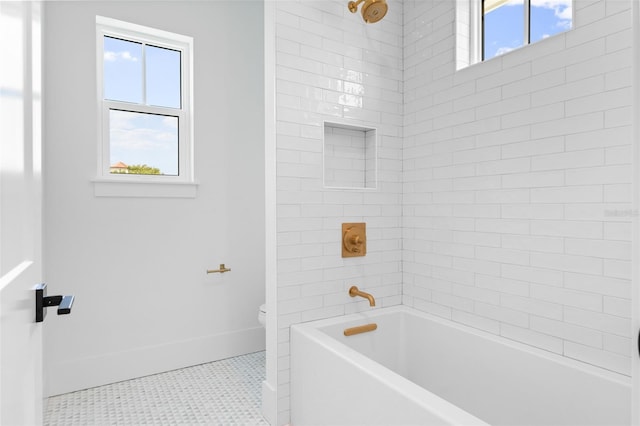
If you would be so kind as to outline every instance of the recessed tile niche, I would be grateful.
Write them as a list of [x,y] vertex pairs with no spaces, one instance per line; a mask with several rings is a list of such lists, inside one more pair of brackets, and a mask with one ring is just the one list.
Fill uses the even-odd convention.
[[363,189],[375,189],[377,185],[377,142],[377,130],[372,128],[324,122],[324,186],[328,188]]

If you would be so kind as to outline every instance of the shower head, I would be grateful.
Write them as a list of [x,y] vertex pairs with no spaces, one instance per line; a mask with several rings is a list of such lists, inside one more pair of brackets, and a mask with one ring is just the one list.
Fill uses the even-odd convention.
[[362,17],[366,23],[373,23],[377,22],[383,18],[387,14],[388,6],[385,0],[358,0],[356,1],[351,1],[348,3],[348,7],[351,12],[354,13],[356,12],[360,3],[365,2],[361,9]]

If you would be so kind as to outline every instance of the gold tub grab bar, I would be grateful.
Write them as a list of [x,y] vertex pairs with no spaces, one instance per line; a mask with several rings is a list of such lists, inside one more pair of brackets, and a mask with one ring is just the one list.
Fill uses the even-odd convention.
[[365,325],[348,328],[344,330],[344,334],[345,336],[349,336],[362,333],[373,331],[377,329],[377,324],[375,323],[371,323]]

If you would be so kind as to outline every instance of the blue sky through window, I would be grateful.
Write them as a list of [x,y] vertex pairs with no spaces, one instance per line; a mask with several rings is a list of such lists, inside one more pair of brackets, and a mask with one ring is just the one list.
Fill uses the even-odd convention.
[[[492,2],[500,5],[484,14],[484,47],[483,56],[485,60],[508,52],[525,44],[524,35],[524,0],[513,0],[503,3],[493,0]],[[572,22],[572,13],[571,0],[530,0],[531,7],[530,12],[530,44],[571,28]]]
[[162,175],[178,176],[178,117],[149,114],[116,110],[110,110],[110,163],[114,164],[120,161],[128,165],[140,165],[145,164],[151,167],[159,168]]
[[484,59],[488,59],[503,54],[516,48],[521,47],[524,43],[524,5],[522,0],[511,0],[511,1],[490,11],[484,15]]
[[[110,100],[179,109],[181,105],[181,51],[152,46],[105,36],[104,41],[104,98]],[[163,175],[178,175],[178,117],[116,110],[110,110],[110,165],[122,162],[128,165],[146,164],[151,167],[159,168]]]
[[146,51],[146,82],[147,104],[172,108],[181,108],[180,94],[180,52],[174,50],[152,46],[147,46]]
[[562,1],[548,1],[544,2],[539,0],[532,0],[530,23],[530,33],[531,43],[535,42],[571,28],[572,22],[572,12],[570,0]]
[[143,99],[142,84],[142,44],[110,37],[104,37],[104,99],[137,103],[142,103]]

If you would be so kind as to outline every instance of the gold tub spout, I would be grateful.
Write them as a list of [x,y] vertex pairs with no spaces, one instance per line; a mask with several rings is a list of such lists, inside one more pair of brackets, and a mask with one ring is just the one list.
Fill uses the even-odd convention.
[[357,286],[352,286],[349,290],[349,295],[352,297],[360,296],[361,297],[368,299],[370,306],[375,306],[375,301],[374,297],[370,294],[359,290]]

